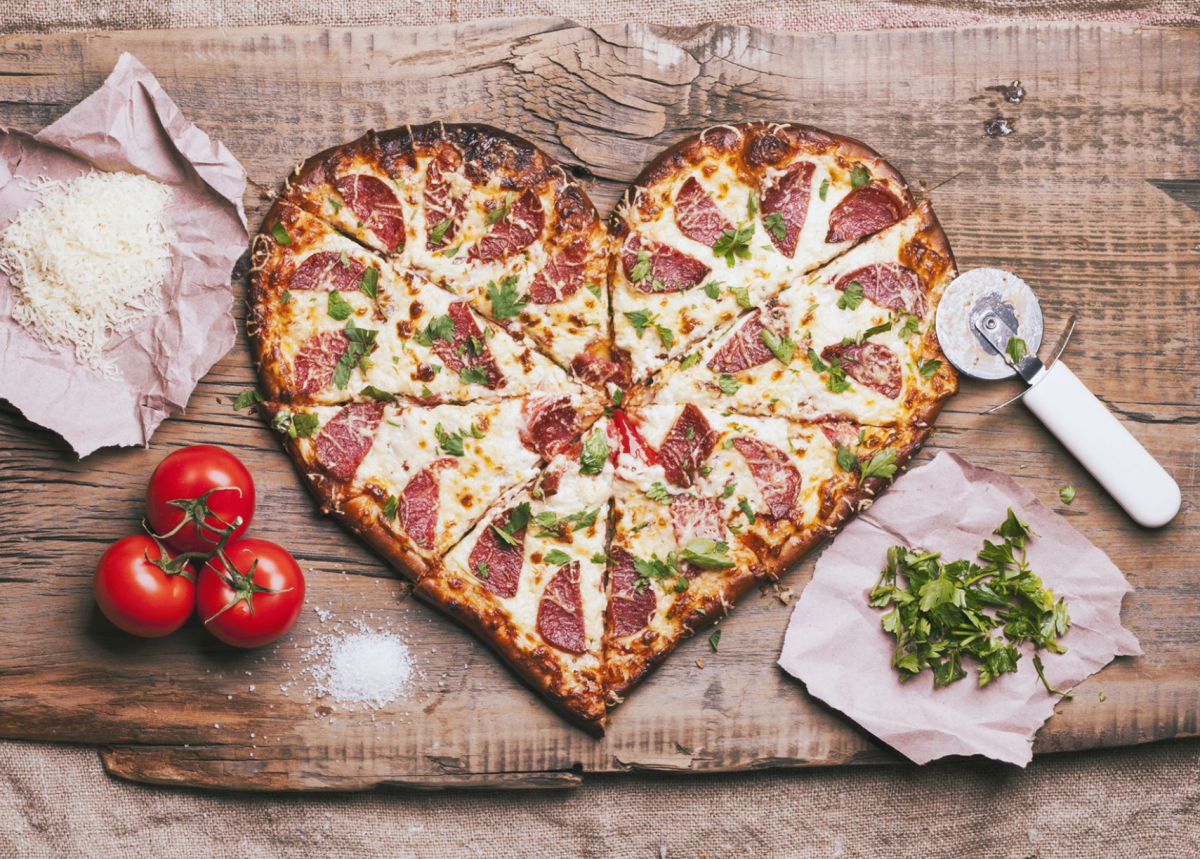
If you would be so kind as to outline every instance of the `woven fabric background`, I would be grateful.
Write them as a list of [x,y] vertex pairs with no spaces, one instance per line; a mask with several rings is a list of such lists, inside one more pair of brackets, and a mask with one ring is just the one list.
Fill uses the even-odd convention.
[[[153,788],[108,778],[93,749],[0,741],[0,859],[35,857],[367,857],[640,857],[866,857],[1052,859],[1195,859],[1200,856],[1200,742],[1188,741],[1036,759],[1027,770],[975,762],[914,767],[856,768],[690,777],[649,775],[588,778],[579,789],[541,792],[450,792],[427,794],[391,791],[344,795],[246,795]],[[585,24],[627,20],[684,26],[716,20],[811,32],[970,24],[1020,20],[1098,20],[1157,25],[1200,25],[1200,0],[1039,0],[960,0],[846,3],[835,0],[577,0],[568,7],[545,0],[484,0],[260,0],[254,3],[195,0],[0,0],[0,32],[283,24],[418,25],[497,17],[565,15]]]

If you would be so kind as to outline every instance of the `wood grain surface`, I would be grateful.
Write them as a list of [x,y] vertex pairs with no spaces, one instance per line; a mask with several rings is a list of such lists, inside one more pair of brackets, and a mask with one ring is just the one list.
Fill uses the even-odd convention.
[[[1039,293],[1051,334],[1079,314],[1069,364],[1180,481],[1185,507],[1173,525],[1154,533],[1137,528],[1023,408],[982,415],[1015,389],[965,381],[919,462],[942,448],[1008,473],[1053,506],[1063,483],[1080,489],[1064,516],[1115,560],[1138,590],[1125,601],[1125,622],[1140,637],[1146,657],[1120,660],[1078,688],[1036,739],[1038,753],[1200,734],[1200,579],[1197,575],[1200,394],[1195,353],[1200,341],[1200,35],[1198,31],[1062,25],[806,36],[719,25],[677,30],[640,26],[583,29],[561,20],[524,20],[424,29],[304,29],[161,31],[0,38],[0,124],[33,131],[56,119],[101,83],[122,50],[132,51],[153,71],[190,119],[230,147],[254,180],[246,205],[254,229],[287,170],[310,153],[376,128],[434,120],[487,122],[525,135],[574,168],[604,213],[653,153],[710,124],[755,119],[803,121],[868,140],[932,197],[962,268],[999,264],[1022,274]],[[376,785],[554,787],[577,783],[584,773],[641,769],[695,771],[894,761],[896,755],[811,698],[775,666],[790,609],[754,593],[723,624],[720,654],[702,638],[690,641],[614,715],[609,735],[599,742],[563,723],[478,643],[453,623],[414,601],[397,577],[334,522],[321,518],[269,430],[230,404],[254,379],[243,331],[234,349],[197,387],[186,415],[163,423],[149,450],[108,450],[77,462],[63,442],[0,406],[0,736],[99,744],[110,772],[142,781],[251,789],[355,789]],[[191,624],[163,641],[139,641],[115,632],[92,606],[90,572],[107,543],[138,528],[146,478],[167,452],[198,441],[227,445],[248,463],[261,490],[254,532],[292,548],[309,577],[308,609],[292,635],[264,652],[234,653]],[[412,645],[421,675],[410,695],[374,714],[338,710],[305,695],[304,657],[318,634],[357,618],[393,629]],[[1021,105],[1006,103],[999,89],[1018,77],[1029,94]],[[983,126],[999,116],[1012,121],[1012,135],[989,138]],[[812,571],[811,556],[784,580],[799,592]],[[240,299],[246,287],[244,259],[233,280]]]

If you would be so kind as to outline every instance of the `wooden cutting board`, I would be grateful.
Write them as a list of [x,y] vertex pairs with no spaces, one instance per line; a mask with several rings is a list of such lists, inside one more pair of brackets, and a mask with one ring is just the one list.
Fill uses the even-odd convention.
[[[963,269],[993,264],[1017,270],[1038,290],[1052,334],[1073,311],[1081,320],[1068,354],[1073,368],[1181,482],[1185,507],[1173,525],[1154,533],[1137,528],[1021,406],[982,415],[1015,389],[965,382],[920,461],[943,448],[1009,473],[1053,506],[1064,483],[1080,489],[1064,516],[1112,557],[1136,587],[1123,613],[1147,655],[1118,661],[1077,689],[1037,738],[1039,753],[1198,734],[1200,655],[1197,554],[1200,543],[1200,386],[1196,350],[1200,343],[1200,31],[1063,25],[806,36],[719,25],[690,29],[615,26],[591,30],[560,20],[528,20],[421,29],[265,28],[7,37],[0,39],[0,124],[33,131],[59,117],[101,83],[122,50],[132,51],[154,72],[188,117],[231,148],[254,180],[246,202],[253,230],[289,168],[310,153],[376,128],[434,120],[486,122],[529,136],[582,177],[603,213],[656,151],[711,124],[754,119],[798,120],[859,137],[880,150],[933,199]],[[381,784],[545,787],[576,784],[582,773],[633,770],[707,771],[894,761],[896,756],[808,696],[775,666],[790,609],[754,593],[724,622],[720,653],[693,639],[615,713],[610,734],[600,742],[564,724],[463,629],[412,599],[396,576],[338,525],[321,517],[268,429],[229,405],[254,379],[244,335],[234,349],[197,387],[187,415],[163,423],[149,450],[109,450],[78,463],[62,442],[4,407],[0,429],[0,736],[100,744],[108,771],[141,781],[255,789],[355,789]],[[92,605],[92,566],[109,542],[138,529],[144,485],[156,462],[178,446],[201,442],[225,445],[245,459],[261,490],[254,532],[293,549],[309,577],[308,609],[292,635],[265,652],[233,653],[193,624],[162,641],[139,641],[115,632]],[[410,695],[370,717],[307,700],[303,658],[319,633],[357,618],[394,630],[412,645],[421,676]],[[1028,95],[1021,104],[1006,103],[1001,88],[1019,77]],[[799,593],[814,566],[809,557],[784,582]],[[988,137],[985,122],[1008,118],[1012,135]],[[244,260],[234,277],[239,319],[246,285]]]

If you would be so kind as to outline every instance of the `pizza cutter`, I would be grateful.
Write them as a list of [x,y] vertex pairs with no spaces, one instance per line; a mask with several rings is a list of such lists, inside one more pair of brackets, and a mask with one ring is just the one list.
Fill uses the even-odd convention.
[[[1018,376],[1029,385],[1018,397],[1139,524],[1153,528],[1167,524],[1178,512],[1182,498],[1177,483],[1070,369],[1059,358],[1073,329],[1074,321],[1048,367],[1036,356],[1043,336],[1043,313],[1031,288],[1017,276],[1001,269],[979,268],[960,275],[949,285],[940,302],[936,318],[936,332],[945,355],[961,373],[981,380],[997,380]],[[1014,362],[1007,357],[1012,338],[1022,339],[1028,352]]]

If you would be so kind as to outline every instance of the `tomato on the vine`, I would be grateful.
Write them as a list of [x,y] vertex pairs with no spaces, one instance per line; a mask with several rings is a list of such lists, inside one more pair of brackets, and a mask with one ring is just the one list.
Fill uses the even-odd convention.
[[172,452],[160,463],[151,476],[146,493],[147,515],[151,529],[172,548],[185,552],[212,552],[222,535],[228,531],[231,541],[239,538],[251,524],[255,506],[255,487],[249,471],[234,455],[222,448],[210,445],[195,445]]
[[206,628],[219,639],[235,647],[252,648],[271,643],[284,635],[298,619],[304,601],[305,581],[301,570],[291,555],[279,546],[266,540],[248,538],[229,543],[222,552],[218,552],[201,570],[197,585],[197,611]]
[[160,637],[175,631],[186,621],[193,609],[195,592],[194,575],[187,558],[180,557],[148,536],[136,535],[123,538],[111,546],[100,559],[94,574],[93,585],[94,597],[102,612],[114,625],[126,632],[143,637]]

